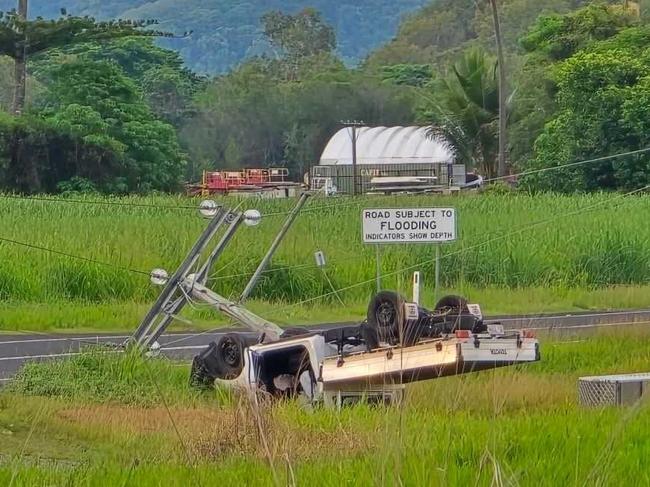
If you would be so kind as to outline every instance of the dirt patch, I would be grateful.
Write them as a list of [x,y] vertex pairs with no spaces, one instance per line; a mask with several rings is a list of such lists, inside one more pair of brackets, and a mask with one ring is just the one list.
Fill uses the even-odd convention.
[[225,409],[196,408],[188,409],[175,408],[168,411],[164,407],[146,408],[118,405],[90,405],[61,410],[56,414],[63,421],[109,433],[126,433],[143,435],[158,434],[169,434],[181,449],[176,430],[182,435],[185,447],[189,448],[194,458],[209,461],[235,456],[250,457],[276,461],[299,460],[335,454],[344,455],[360,451],[367,443],[366,437],[357,431],[353,433],[341,424],[327,429],[311,425],[297,425],[278,414],[274,407],[269,405],[257,406],[243,401],[238,406]]
[[279,419],[272,409],[246,404],[235,409],[235,423],[216,425],[207,430],[192,443],[192,447],[200,458],[215,459],[230,455],[246,457],[252,455],[271,462],[286,462],[331,456],[346,456],[364,450],[369,443],[369,434],[359,431],[353,431],[349,428],[340,424],[326,429],[315,425],[298,425],[287,419]]
[[68,422],[89,426],[101,430],[143,434],[152,433],[174,433],[174,425],[185,434],[192,436],[204,430],[206,424],[219,424],[227,422],[233,412],[225,410],[201,408],[185,409],[172,409],[168,411],[165,407],[148,408],[120,405],[87,405],[63,410],[57,413],[58,417]]

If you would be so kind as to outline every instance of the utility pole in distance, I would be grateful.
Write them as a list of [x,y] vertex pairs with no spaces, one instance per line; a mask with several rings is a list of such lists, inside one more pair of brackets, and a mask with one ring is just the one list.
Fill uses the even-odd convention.
[[27,56],[25,30],[25,24],[27,20],[28,12],[28,0],[18,0],[18,8],[16,12],[18,23],[15,28],[16,33],[20,40],[16,44],[16,49],[14,61],[14,83],[12,107],[12,113],[15,115],[21,115],[24,107],[26,95],[26,68]]
[[498,64],[499,80],[498,86],[499,106],[499,142],[498,165],[498,176],[503,178],[507,173],[507,163],[506,159],[507,143],[507,136],[506,132],[507,128],[507,82],[505,62],[501,32],[501,28],[496,0],[490,0],[492,12],[496,43]]
[[352,129],[351,135],[352,143],[352,166],[353,174],[352,195],[357,196],[358,186],[357,161],[357,128],[364,125],[363,121],[349,121],[341,121],[341,124]]

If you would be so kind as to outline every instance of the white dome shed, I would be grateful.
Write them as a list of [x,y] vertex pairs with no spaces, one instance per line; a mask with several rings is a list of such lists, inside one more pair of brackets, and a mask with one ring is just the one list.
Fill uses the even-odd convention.
[[[333,192],[353,194],[392,190],[432,191],[465,184],[465,168],[463,164],[455,164],[452,152],[448,150],[444,143],[428,136],[427,127],[411,126],[342,128],[333,135],[325,147],[318,163],[310,169],[310,184],[312,188],[335,188]],[[353,164],[353,130],[356,130],[356,168]]]
[[[385,127],[360,127],[356,129],[357,145],[357,164],[362,165],[399,164],[436,164],[453,163],[454,159],[453,155],[441,142],[431,138],[427,134],[427,127],[409,126]],[[333,135],[327,144],[320,158],[320,165],[352,165],[352,126],[341,129]]]

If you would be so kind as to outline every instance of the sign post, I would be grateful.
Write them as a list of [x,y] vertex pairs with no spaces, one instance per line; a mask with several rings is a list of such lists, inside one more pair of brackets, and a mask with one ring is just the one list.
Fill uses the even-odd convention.
[[434,302],[437,302],[439,294],[438,289],[439,291],[439,281],[440,259],[440,245],[436,243],[435,264],[435,273],[434,296]]
[[376,290],[378,294],[381,290],[381,266],[380,249],[378,244],[375,245],[376,253]]
[[362,209],[362,230],[364,243],[375,244],[377,269],[376,280],[378,292],[380,290],[381,282],[379,245],[384,244],[431,243],[435,244],[435,266],[434,299],[438,298],[440,267],[440,244],[455,241],[457,237],[456,220],[456,212],[454,208],[388,208],[384,209]]
[[324,252],[319,250],[314,253],[314,257],[316,262],[317,267],[320,269],[328,283],[334,294],[342,305],[345,306],[344,302],[339,295],[336,289],[333,285],[330,279],[325,270],[326,260]]

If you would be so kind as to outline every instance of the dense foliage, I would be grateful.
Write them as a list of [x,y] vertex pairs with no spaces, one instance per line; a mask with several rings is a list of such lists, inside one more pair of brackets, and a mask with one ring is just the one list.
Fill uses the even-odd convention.
[[[494,33],[491,14],[488,2],[471,0],[431,0],[426,7],[410,15],[402,22],[394,39],[372,53],[368,62],[376,66],[405,62],[432,63],[443,68],[458,55],[458,52],[473,45],[479,44],[488,49],[494,49]],[[593,0],[501,0],[501,27],[507,51],[511,57],[517,52],[520,40],[540,15],[556,14],[560,16],[590,4]],[[645,11],[650,4],[649,0],[640,0],[641,10]],[[604,0],[596,3],[622,4],[622,0]]]
[[[191,68],[202,73],[215,73],[224,72],[237,65],[245,58],[264,53],[273,53],[260,28],[260,18],[269,11],[280,11],[293,14],[307,7],[312,7],[321,12],[328,23],[333,26],[339,41],[339,53],[346,60],[355,62],[363,58],[372,50],[388,40],[395,34],[402,15],[422,7],[428,0],[312,0],[185,0],[181,3],[174,0],[68,0],[57,2],[46,0],[32,0],[30,10],[33,16],[55,17],[59,15],[60,7],[66,7],[68,12],[77,15],[91,15],[99,18],[158,19],[165,30],[180,34],[191,29],[193,33],[190,39],[167,40],[160,42],[164,46],[178,50]],[[7,11],[15,7],[15,0],[0,0],[0,10]]]
[[[27,109],[23,120],[0,117],[0,185],[7,189],[24,191],[91,190],[114,193],[180,189],[181,180],[199,180],[202,169],[272,166],[286,166],[297,181],[317,162],[323,146],[344,120],[361,120],[369,125],[429,124],[431,136],[444,140],[462,163],[486,176],[495,175],[499,129],[497,65],[493,57],[494,39],[487,2],[436,0],[404,21],[396,38],[370,56],[360,68],[349,68],[341,54],[347,41],[336,22],[330,26],[333,5],[319,10],[278,3],[283,9],[259,13],[256,31],[261,47],[248,52],[252,57],[227,73],[211,78],[199,76],[185,66],[182,53],[162,48],[150,37],[124,36],[147,24],[101,23],[64,16],[56,22],[38,20],[32,25],[50,29],[61,23],[74,34],[70,39],[58,39],[35,50],[28,64]],[[646,141],[643,106],[632,101],[646,99],[646,21],[639,12],[616,1],[587,5],[587,0],[514,0],[501,3],[503,31],[507,51],[509,162],[512,171],[538,169],[642,148]],[[523,178],[526,189],[588,190],[634,188],[645,181],[646,160],[642,154]],[[87,2],[82,13],[96,11],[102,15],[113,15],[127,6],[150,10],[167,4],[158,1],[144,3],[118,2],[110,6]],[[0,62],[0,87],[12,88],[13,78],[10,62]],[[0,106],[7,110],[10,98],[3,89]],[[97,27],[96,37],[82,30],[84,25]],[[102,31],[104,26],[118,39],[107,40]],[[225,7],[205,3],[206,13]],[[73,38],[77,30],[89,43]],[[161,30],[179,25],[162,22]],[[33,13],[43,8],[33,1]],[[180,47],[187,39],[173,39]],[[231,41],[238,36],[222,32]],[[56,15],[51,8],[41,13]]]
[[70,188],[69,180],[76,183],[89,182],[84,188],[94,188],[116,193],[156,189],[171,190],[176,188],[183,172],[184,163],[173,127],[155,118],[137,86],[115,64],[104,61],[93,61],[82,56],[57,64],[49,65],[47,69],[48,92],[38,100],[38,109],[24,117],[3,116],[0,120],[0,159],[3,163],[5,184],[28,191],[53,191],[63,183],[66,188]]
[[[300,178],[310,165],[316,163],[327,140],[341,125],[341,120],[358,119],[372,125],[396,125],[409,123],[413,116],[413,98],[411,92],[383,82],[378,78],[347,70],[335,60],[319,58],[313,62],[323,61],[318,72],[306,65],[298,80],[287,82],[275,76],[272,65],[261,62],[247,64],[226,77],[218,79],[208,85],[198,101],[198,114],[186,127],[183,134],[194,160],[203,165],[213,165],[216,160],[219,167],[262,167],[272,165],[287,166],[295,177]],[[328,64],[327,71],[323,70],[323,64]]]
[[273,12],[264,17],[264,29],[272,43],[278,50],[274,59],[258,58],[244,64],[226,76],[219,77],[208,83],[196,100],[197,114],[184,127],[183,138],[196,165],[190,171],[191,178],[198,179],[200,169],[218,162],[219,167],[234,168],[244,166],[260,167],[273,165],[288,167],[294,178],[300,179],[318,159],[325,142],[341,125],[341,120],[358,119],[372,125],[395,125],[409,123],[414,117],[414,93],[411,88],[385,82],[381,76],[347,68],[334,54],[335,36],[315,11],[306,10],[293,16]]
[[457,160],[489,177],[496,176],[497,171],[498,129],[498,118],[499,114],[497,70],[496,62],[479,49],[471,49],[465,53],[458,63],[453,66],[452,74],[431,84],[432,101],[424,105],[421,119],[430,125],[429,135],[443,141],[454,154]]
[[[565,164],[584,159],[639,150],[649,146],[650,112],[650,30],[647,26],[625,30],[608,40],[593,43],[589,49],[578,52],[556,67],[557,99],[558,111],[535,142],[534,157],[527,166],[534,169]],[[529,176],[525,181],[528,186],[538,189],[550,189],[566,191],[621,188],[634,189],[649,184],[650,157],[644,153],[604,160],[555,171],[553,175],[542,173]]]

